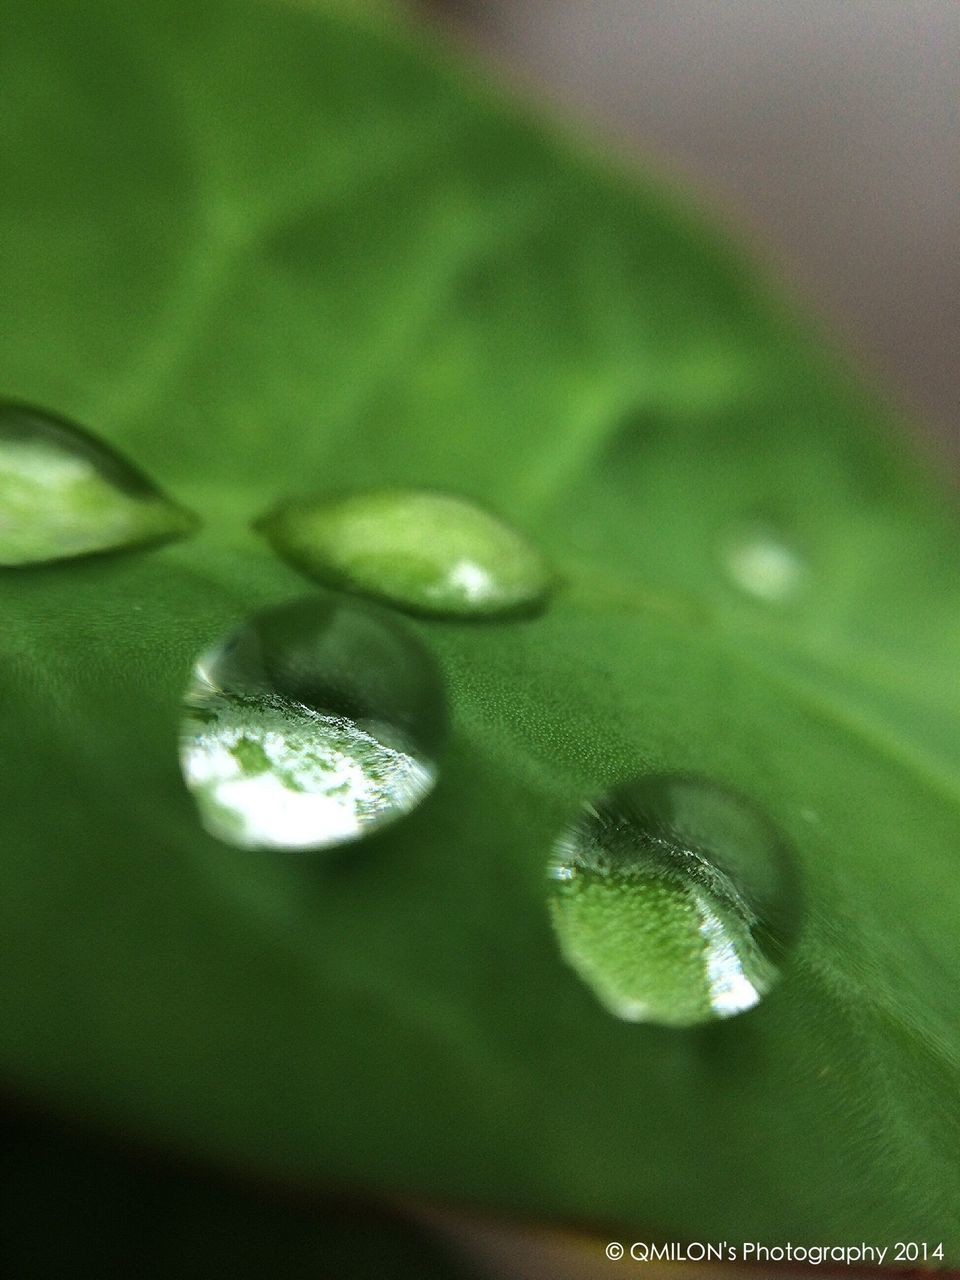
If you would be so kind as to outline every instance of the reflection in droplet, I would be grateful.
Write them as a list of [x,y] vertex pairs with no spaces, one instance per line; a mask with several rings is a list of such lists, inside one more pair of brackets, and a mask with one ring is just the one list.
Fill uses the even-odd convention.
[[297,602],[259,613],[198,661],[185,700],[180,750],[182,772],[208,830],[223,841],[245,848],[306,850],[328,848],[358,839],[408,814],[430,793],[437,779],[436,757],[445,725],[440,675],[425,648],[379,609],[316,598]]
[[723,549],[723,560],[728,574],[735,586],[757,599],[769,603],[780,603],[793,598],[803,586],[807,570],[803,559],[793,548],[764,525],[742,526],[726,538]]
[[191,532],[197,524],[195,517],[168,499],[130,463],[80,427],[47,412],[11,402],[0,402],[0,565],[8,567],[49,562],[160,542]]
[[706,781],[671,775],[654,775],[623,784],[584,810],[556,843],[549,865],[551,917],[563,955],[609,1010],[623,1019],[683,1027],[732,1016],[756,1005],[776,981],[797,913],[791,858],[775,830],[752,806],[737,796]]
[[278,552],[306,574],[330,586],[380,598],[414,613],[479,618],[531,611],[544,602],[553,578],[541,555],[526,538],[492,514],[464,498],[431,490],[376,490],[317,502],[288,503],[262,519],[258,525]]

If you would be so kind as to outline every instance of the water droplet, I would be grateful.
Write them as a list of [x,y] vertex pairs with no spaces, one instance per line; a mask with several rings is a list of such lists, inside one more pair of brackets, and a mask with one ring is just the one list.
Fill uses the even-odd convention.
[[477,618],[532,611],[546,599],[553,577],[539,553],[523,536],[487,511],[464,498],[431,490],[375,490],[323,501],[285,504],[257,524],[278,552],[306,574],[328,585],[384,599],[403,609],[420,614]]
[[782,959],[794,928],[796,899],[791,857],[773,827],[747,801],[706,781],[675,775],[653,775],[620,785],[596,803],[588,805],[556,843],[548,869],[550,912],[562,954],[611,1012],[624,1019],[684,1027],[728,1017],[754,1007],[778,979]]
[[168,499],[130,463],[80,427],[47,412],[12,402],[0,402],[0,566],[14,566],[45,563],[123,548],[158,543],[191,532],[197,524],[194,516]]
[[181,768],[207,830],[223,841],[244,848],[316,850],[354,841],[412,811],[433,789],[445,721],[442,679],[430,653],[393,618],[374,606],[316,597],[266,610],[256,615],[198,660],[186,695],[180,746]]
[[769,603],[782,603],[794,597],[803,585],[807,570],[804,562],[800,555],[769,528],[763,525],[756,524],[738,527],[725,541],[723,549],[723,561],[729,576],[735,586],[757,599]]

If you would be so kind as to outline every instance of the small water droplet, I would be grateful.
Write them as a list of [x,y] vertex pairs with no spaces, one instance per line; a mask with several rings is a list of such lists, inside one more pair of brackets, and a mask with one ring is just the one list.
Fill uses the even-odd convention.
[[794,597],[803,586],[807,571],[806,565],[799,553],[768,527],[758,524],[739,527],[724,541],[723,561],[729,576],[735,586],[755,598],[768,603],[782,603]]
[[122,457],[79,426],[45,411],[12,402],[0,402],[0,565],[9,567],[50,562],[124,548],[153,544],[187,534],[196,527],[196,518],[163,495],[146,477]]
[[185,699],[180,745],[181,768],[207,831],[226,842],[244,848],[318,850],[354,841],[414,810],[435,786],[436,759],[446,725],[441,677],[430,653],[394,619],[376,607],[318,597],[259,612],[198,660]]
[[401,608],[419,614],[476,618],[532,611],[544,602],[554,579],[540,554],[522,535],[489,512],[464,498],[432,490],[375,490],[327,500],[285,504],[257,523],[278,553],[302,571],[327,585],[383,599]]
[[709,782],[677,775],[654,775],[624,783],[587,807],[557,841],[548,869],[550,914],[563,955],[609,1011],[626,1020],[685,1027],[733,1016],[756,1005],[778,979],[782,960],[794,928],[796,905],[791,857],[772,825],[745,800]]

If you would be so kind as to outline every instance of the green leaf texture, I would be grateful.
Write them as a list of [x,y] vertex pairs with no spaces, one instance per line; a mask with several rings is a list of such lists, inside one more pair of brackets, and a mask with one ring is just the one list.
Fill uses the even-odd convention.
[[[960,885],[959,582],[955,507],[867,395],[676,196],[625,177],[502,101],[425,41],[386,19],[262,1],[13,2],[1,42],[0,391],[74,417],[120,449],[205,522],[198,536],[152,551],[0,577],[0,839],[0,1061],[15,1089],[153,1143],[319,1186],[437,1196],[541,1219],[616,1225],[674,1238],[824,1242],[939,1239],[960,1259]],[[435,487],[483,502],[539,545],[563,583],[541,618],[486,623],[410,622],[444,665],[454,729],[435,794],[408,820],[330,861],[228,849],[204,833],[177,771],[178,704],[195,656],[254,609],[314,590],[250,531],[250,521],[290,495],[391,486]],[[752,798],[797,849],[804,927],[782,983],[749,1015],[694,1033],[623,1024],[606,1014],[559,957],[546,913],[544,873],[552,841],[587,796],[648,769],[697,772]],[[723,548],[746,521],[774,530],[805,566],[801,585],[784,600],[756,599],[730,579]]]

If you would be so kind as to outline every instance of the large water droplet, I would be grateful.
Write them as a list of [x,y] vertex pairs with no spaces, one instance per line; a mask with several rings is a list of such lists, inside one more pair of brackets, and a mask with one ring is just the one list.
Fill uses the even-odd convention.
[[549,868],[551,916],[563,955],[611,1012],[624,1019],[685,1027],[735,1015],[755,1006],[776,981],[797,914],[791,857],[774,828],[747,801],[706,781],[675,775],[653,775],[623,784],[586,808],[555,845]]
[[741,525],[727,536],[722,547],[722,559],[727,572],[734,585],[756,599],[769,603],[780,603],[790,600],[802,589],[807,571],[805,562],[797,551],[764,524]]
[[15,566],[44,563],[123,548],[161,542],[191,532],[197,524],[195,517],[168,499],[135,467],[80,427],[47,412],[11,402],[0,402],[0,566]]
[[306,850],[327,848],[355,840],[411,812],[428,794],[436,783],[436,757],[446,724],[441,676],[429,652],[390,616],[375,607],[317,597],[266,610],[254,616],[198,660],[186,695],[180,745],[181,767],[207,830],[224,841],[245,848]]
[[306,574],[328,585],[380,598],[414,613],[477,618],[531,611],[543,602],[552,584],[552,575],[538,551],[520,534],[487,511],[464,498],[429,490],[375,490],[324,501],[285,504],[257,524],[278,552]]

